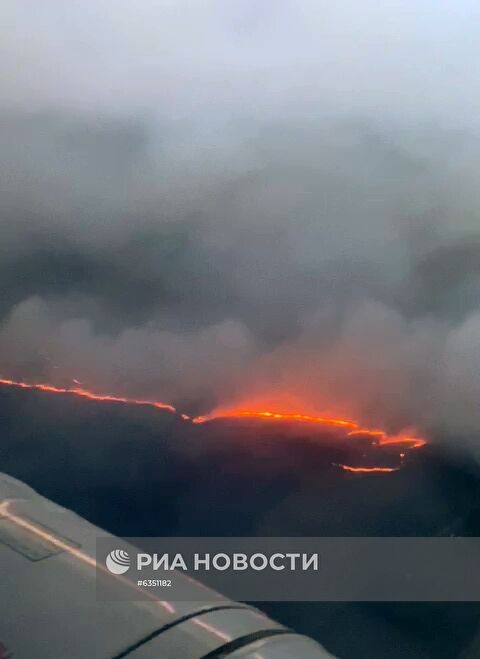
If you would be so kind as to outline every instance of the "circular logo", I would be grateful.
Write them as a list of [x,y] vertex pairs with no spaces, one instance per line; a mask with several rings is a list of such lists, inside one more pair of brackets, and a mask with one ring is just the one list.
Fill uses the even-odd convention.
[[123,574],[129,570],[130,564],[130,557],[127,551],[117,549],[110,552],[106,559],[106,566],[109,571],[115,575],[119,575]]

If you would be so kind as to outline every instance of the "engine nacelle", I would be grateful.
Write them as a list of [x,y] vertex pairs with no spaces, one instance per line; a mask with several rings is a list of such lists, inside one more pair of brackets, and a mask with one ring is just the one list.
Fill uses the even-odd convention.
[[[53,503],[16,479],[0,473],[0,659],[139,659],[254,659],[332,659],[331,655],[313,640],[296,634],[270,619],[258,610],[229,600],[215,593],[209,601],[205,601],[205,586],[188,578],[191,600],[186,602],[132,601],[99,601],[96,597],[96,570],[95,549],[96,537],[109,535],[70,511]],[[188,579],[181,572],[175,572],[175,579]]]

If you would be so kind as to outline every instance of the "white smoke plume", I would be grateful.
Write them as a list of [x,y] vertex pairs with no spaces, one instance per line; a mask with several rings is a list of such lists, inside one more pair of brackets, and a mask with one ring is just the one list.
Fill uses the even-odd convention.
[[474,2],[442,3],[312,2],[138,1],[100,0],[68,3],[5,0],[0,11],[5,36],[0,46],[2,81],[0,108],[0,320],[0,375],[64,383],[72,378],[120,394],[150,395],[200,412],[254,395],[274,403],[289,396],[310,409],[339,412],[391,428],[413,425],[428,433],[475,436],[480,429],[480,289],[479,84],[475,53],[478,9]]

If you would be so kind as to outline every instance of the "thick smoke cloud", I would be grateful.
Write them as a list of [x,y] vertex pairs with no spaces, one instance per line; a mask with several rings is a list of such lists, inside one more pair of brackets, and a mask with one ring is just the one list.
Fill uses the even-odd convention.
[[413,425],[425,431],[468,434],[479,430],[480,356],[480,197],[479,84],[474,47],[478,10],[473,3],[389,3],[249,2],[98,2],[33,4],[11,0],[0,9],[6,34],[1,46],[2,88],[0,107],[0,315],[0,374],[65,383],[74,378],[93,388],[159,398],[197,412],[253,398],[350,416],[395,428]]

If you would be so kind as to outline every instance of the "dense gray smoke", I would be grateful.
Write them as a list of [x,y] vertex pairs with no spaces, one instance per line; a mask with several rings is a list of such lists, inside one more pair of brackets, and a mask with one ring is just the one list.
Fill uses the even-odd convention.
[[85,0],[78,3],[5,1],[2,5],[0,132],[0,376],[67,384],[74,378],[90,388],[165,400],[197,413],[253,398],[328,413],[340,413],[394,429],[413,426],[425,431],[467,434],[480,431],[480,199],[479,78],[477,74],[478,8],[474,2],[321,2],[314,0],[271,2]]

